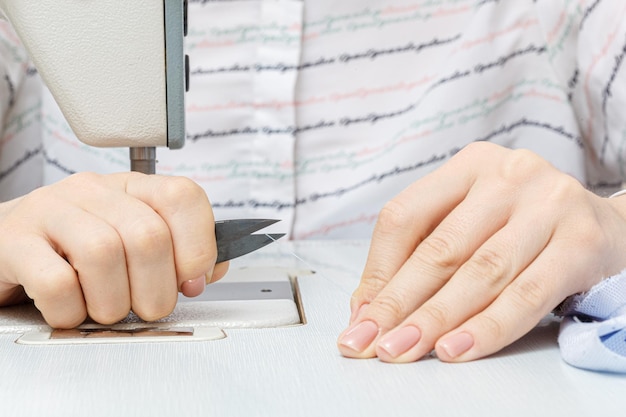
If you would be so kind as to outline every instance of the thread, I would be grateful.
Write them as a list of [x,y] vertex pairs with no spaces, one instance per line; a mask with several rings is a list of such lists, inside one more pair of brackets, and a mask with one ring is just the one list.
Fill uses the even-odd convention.
[[[287,250],[288,253],[295,258],[300,262],[307,268],[314,272],[320,278],[341,292],[342,294],[347,295],[352,299],[352,292],[347,290],[343,288],[336,282],[327,276],[312,265],[307,261],[293,251],[291,250]],[[271,236],[267,234],[264,234],[275,243],[278,239],[275,239]]]

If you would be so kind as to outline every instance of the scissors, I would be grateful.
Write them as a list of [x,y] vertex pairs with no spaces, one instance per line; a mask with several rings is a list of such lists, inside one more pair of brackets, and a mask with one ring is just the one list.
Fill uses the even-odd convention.
[[252,234],[279,221],[272,219],[235,219],[233,220],[224,220],[215,222],[215,230],[218,255],[216,263],[224,262],[249,253],[261,248],[283,237],[286,234]]

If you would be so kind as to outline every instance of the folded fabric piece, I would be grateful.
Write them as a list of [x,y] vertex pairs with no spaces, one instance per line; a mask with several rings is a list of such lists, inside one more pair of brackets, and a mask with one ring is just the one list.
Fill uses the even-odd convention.
[[558,314],[563,316],[558,341],[562,357],[567,363],[576,367],[590,370],[620,373],[626,373],[626,270],[619,274],[604,280],[587,292],[569,297],[560,308]]

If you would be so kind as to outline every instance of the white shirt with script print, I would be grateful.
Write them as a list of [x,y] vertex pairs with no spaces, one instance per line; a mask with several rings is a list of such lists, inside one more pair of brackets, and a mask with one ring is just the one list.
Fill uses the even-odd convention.
[[[589,186],[617,186],[623,181],[626,137],[626,3],[619,0],[588,1],[546,0],[495,1],[481,0],[280,0],[212,1],[190,0],[190,30],[186,45],[191,59],[191,89],[187,96],[188,136],[183,150],[158,149],[158,173],[189,176],[205,188],[219,218],[263,217],[284,219],[274,227],[295,239],[368,238],[381,206],[410,183],[444,163],[463,146],[474,141],[489,141],[513,148],[529,148]],[[3,130],[0,140],[0,197],[5,200],[78,171],[114,172],[128,170],[128,149],[97,149],[78,143],[47,91],[38,89],[36,74],[7,23],[0,23],[0,101]]]

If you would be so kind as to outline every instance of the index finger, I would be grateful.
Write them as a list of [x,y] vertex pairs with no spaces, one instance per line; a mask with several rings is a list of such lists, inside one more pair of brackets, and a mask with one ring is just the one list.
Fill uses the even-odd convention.
[[381,211],[373,233],[369,252],[360,283],[353,295],[351,302],[352,317],[351,322],[355,320],[361,306],[372,301],[402,267],[417,247],[456,206],[464,200],[476,178],[476,167],[483,165],[475,162],[482,160],[487,153],[492,157],[494,153],[501,149],[495,145],[479,143],[469,145],[453,157],[444,165],[411,185],[386,204]]

